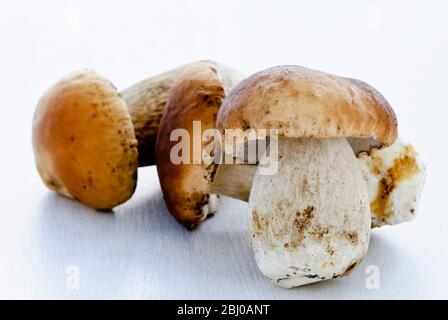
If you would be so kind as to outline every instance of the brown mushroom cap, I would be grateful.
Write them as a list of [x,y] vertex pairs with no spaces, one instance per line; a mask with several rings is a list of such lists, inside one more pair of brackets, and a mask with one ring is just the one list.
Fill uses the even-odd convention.
[[132,123],[125,102],[111,83],[93,71],[80,71],[65,77],[49,89],[40,100],[36,109],[33,122],[33,146],[37,168],[42,179],[47,187],[70,198],[76,199],[90,207],[98,209],[110,209],[128,200],[135,190],[137,177],[138,157],[137,144]]
[[397,138],[397,121],[394,112],[384,97],[372,87],[366,83],[358,80],[341,77],[298,66],[277,66],[257,73],[247,78],[238,84],[226,98],[218,115],[217,124],[220,129],[264,129],[277,128],[279,136],[298,138],[358,138],[374,140],[383,145],[391,145]]
[[[170,90],[177,78],[190,64],[187,64],[141,81],[122,91],[121,93],[127,104],[132,120],[137,140],[138,140],[139,162],[139,166],[155,165],[155,151],[156,138],[160,122],[169,96]],[[215,63],[219,67],[221,79],[225,87],[232,86],[243,78],[241,74],[235,70],[222,64],[218,64],[207,59],[205,62]]]
[[[226,84],[224,78],[229,79],[229,85],[234,84],[230,77],[221,74],[221,66],[210,61],[202,61],[188,66],[173,85],[158,131],[156,146],[156,160],[159,177],[166,204],[170,212],[181,224],[190,229],[196,226],[217,209],[216,196],[210,194],[212,181],[217,165],[213,163],[209,165],[203,162],[199,164],[174,164],[170,158],[171,148],[180,142],[170,140],[170,135],[174,129],[184,129],[188,131],[190,136],[190,159],[193,160],[193,121],[200,121],[202,134],[206,129],[216,128],[215,120],[219,109],[224,98]],[[202,141],[202,151],[211,142]]]

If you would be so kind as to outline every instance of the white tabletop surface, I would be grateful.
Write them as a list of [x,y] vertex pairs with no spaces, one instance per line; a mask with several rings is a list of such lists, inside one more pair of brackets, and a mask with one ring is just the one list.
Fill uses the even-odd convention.
[[[0,298],[230,298],[269,299],[348,298],[448,298],[447,265],[448,261],[447,146],[448,40],[447,1],[230,1],[11,1],[0,0],[0,83],[2,119],[0,129]],[[398,114],[400,135],[414,144],[426,160],[428,175],[417,219],[411,223],[374,230],[369,251],[362,265],[350,277],[290,290],[280,288],[265,279],[258,270],[251,251],[247,227],[247,204],[224,197],[220,212],[194,232],[185,231],[169,214],[164,204],[155,167],[140,169],[138,191],[130,201],[116,209],[114,214],[102,214],[46,190],[35,171],[31,146],[31,124],[34,107],[42,92],[66,73],[83,68],[94,69],[111,79],[119,88],[181,64],[205,58],[213,59],[233,66],[248,74],[277,64],[299,64],[334,73],[362,79],[377,87],[387,98]],[[369,266],[376,266],[380,273],[380,288],[371,290],[367,285]]]

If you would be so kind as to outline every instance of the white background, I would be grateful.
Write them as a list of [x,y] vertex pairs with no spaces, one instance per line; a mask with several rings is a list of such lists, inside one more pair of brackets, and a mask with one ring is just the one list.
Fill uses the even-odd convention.
[[[0,127],[0,298],[286,298],[448,298],[447,261],[448,263],[447,158],[448,26],[447,1],[176,1],[2,1],[0,5],[0,85],[2,121]],[[31,146],[31,122],[35,105],[44,90],[67,73],[82,68],[96,69],[123,89],[137,81],[181,64],[205,58],[212,59],[231,65],[249,74],[277,64],[297,64],[368,81],[385,95],[398,114],[400,135],[413,143],[425,158],[429,172],[417,219],[410,223],[373,231],[369,252],[363,263],[350,277],[290,290],[279,288],[268,281],[258,271],[251,252],[247,228],[246,203],[224,198],[220,212],[194,232],[187,232],[172,219],[164,206],[155,168],[141,169],[137,194],[112,214],[101,214],[46,191],[34,168]],[[381,277],[379,290],[368,290],[365,285],[368,265],[378,265]],[[80,273],[80,289],[74,291],[65,285],[70,265],[78,266]]]

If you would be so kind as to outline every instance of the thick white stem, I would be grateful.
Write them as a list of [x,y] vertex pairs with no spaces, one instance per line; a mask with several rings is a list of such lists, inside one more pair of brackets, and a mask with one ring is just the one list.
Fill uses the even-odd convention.
[[360,262],[367,251],[370,233],[370,211],[366,184],[362,176],[361,170],[352,149],[345,139],[305,139],[301,140],[282,138],[279,142],[279,160],[277,173],[273,175],[261,175],[258,169],[255,175],[249,199],[251,218],[250,226],[252,238],[252,245],[258,265],[263,274],[278,284],[287,288],[342,276],[351,272]]

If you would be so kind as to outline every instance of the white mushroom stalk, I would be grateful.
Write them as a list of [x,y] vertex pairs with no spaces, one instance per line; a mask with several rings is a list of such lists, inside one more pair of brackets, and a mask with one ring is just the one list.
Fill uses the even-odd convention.
[[250,226],[252,238],[252,245],[258,265],[263,274],[279,285],[289,288],[328,279],[337,278],[351,272],[360,262],[367,251],[370,232],[370,214],[367,188],[358,163],[350,146],[345,139],[303,139],[281,138],[279,142],[279,161],[278,172],[273,175],[262,175],[256,172],[250,194],[249,203],[251,218]]

